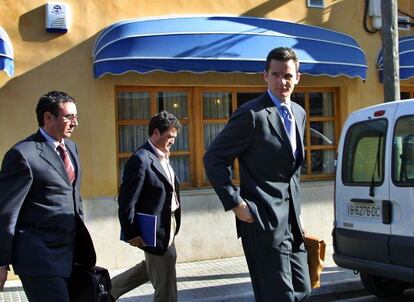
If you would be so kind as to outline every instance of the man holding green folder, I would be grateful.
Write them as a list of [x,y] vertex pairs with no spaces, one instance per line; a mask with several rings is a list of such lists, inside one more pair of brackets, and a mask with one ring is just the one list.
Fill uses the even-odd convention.
[[[112,278],[112,287],[111,294],[114,299],[150,280],[155,290],[153,302],[172,302],[177,301],[176,261],[176,252],[174,242],[174,236],[178,233],[180,225],[179,181],[169,162],[170,149],[174,143],[178,133],[182,128],[177,118],[166,111],[161,111],[151,118],[149,125],[149,139],[130,158],[125,166],[118,199],[119,209],[118,213],[121,226],[122,240],[145,251],[145,260],[126,271]],[[155,232],[155,246],[144,240],[151,232]]]

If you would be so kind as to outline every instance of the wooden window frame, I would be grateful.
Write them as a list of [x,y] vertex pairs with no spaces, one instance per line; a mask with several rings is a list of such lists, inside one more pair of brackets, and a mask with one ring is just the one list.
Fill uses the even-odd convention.
[[[181,188],[201,188],[210,186],[209,182],[204,179],[203,155],[205,151],[204,146],[204,125],[209,122],[226,123],[228,119],[218,119],[204,120],[203,115],[203,105],[202,94],[205,92],[224,92],[231,93],[232,97],[232,112],[237,109],[237,93],[258,93],[267,91],[265,86],[238,87],[227,87],[197,86],[193,87],[187,86],[116,86],[114,99],[116,119],[117,169],[118,185],[120,185],[120,160],[131,157],[132,153],[120,153],[119,146],[119,132],[120,126],[127,125],[143,125],[148,124],[148,121],[140,120],[118,120],[118,106],[117,97],[119,92],[149,92],[151,99],[151,116],[158,112],[156,98],[158,92],[186,92],[188,95],[188,117],[179,121],[184,125],[188,125],[189,136],[188,139],[189,151],[175,151],[171,155],[189,155],[189,170],[191,181],[182,183]],[[306,141],[305,146],[307,165],[307,174],[302,174],[301,180],[326,180],[334,178],[334,173],[328,173],[312,174],[311,155],[311,151],[318,150],[331,150],[335,152],[338,144],[340,128],[339,121],[339,88],[305,87],[295,87],[295,93],[304,94],[305,99],[304,102],[306,114]],[[328,122],[333,121],[335,125],[334,131],[335,139],[335,145],[311,145],[310,122]],[[310,116],[310,93],[323,93],[330,92],[333,94],[333,116]],[[238,164],[236,160],[234,180],[235,184],[239,184]],[[411,92],[414,96],[414,87]]]
[[[199,100],[197,102],[198,106],[198,112],[197,119],[203,122],[199,123],[201,129],[197,129],[198,133],[199,133],[198,138],[196,145],[199,146],[198,152],[199,152],[196,156],[202,163],[202,158],[205,152],[204,145],[204,125],[207,123],[227,123],[228,119],[214,119],[204,120],[203,115],[203,105],[202,94],[205,92],[224,92],[231,93],[232,99],[232,104],[231,102],[232,110],[232,114],[237,108],[237,93],[263,93],[266,91],[266,87],[262,86],[254,86],[250,87],[196,87],[196,91],[195,95],[197,95]],[[204,168],[202,164],[196,166],[197,172],[197,187],[203,187],[210,186],[209,182],[204,179]],[[239,183],[239,167],[237,159],[234,164],[234,183],[237,184]]]
[[403,93],[407,93],[409,94],[409,98],[414,98],[414,87],[408,86],[404,86],[400,88],[400,92]]
[[[305,97],[306,125],[305,129],[306,137],[306,141],[304,145],[305,149],[307,165],[307,173],[301,175],[301,180],[321,180],[334,179],[335,173],[323,173],[318,174],[316,173],[312,173],[312,166],[311,151],[320,150],[331,150],[336,153],[340,133],[339,120],[339,105],[338,107],[339,89],[337,88],[323,88],[319,87],[315,88],[299,88],[299,87],[295,89],[295,93],[303,93]],[[331,145],[311,145],[311,139],[310,126],[311,122],[334,122],[335,144]],[[333,94],[333,116],[318,116],[310,117],[310,99],[309,95],[312,93],[323,93],[330,92]]]
[[186,92],[188,95],[188,104],[187,102],[188,117],[179,120],[182,125],[187,125],[189,133],[188,141],[189,149],[188,151],[176,151],[170,152],[172,156],[189,155],[190,173],[191,182],[183,182],[179,185],[183,188],[189,188],[194,186],[194,158],[192,150],[194,149],[192,136],[194,138],[192,122],[190,117],[192,116],[192,110],[191,101],[193,97],[192,95],[193,91],[190,87],[162,86],[115,86],[115,104],[116,132],[117,156],[117,169],[118,189],[120,186],[120,181],[121,177],[120,172],[120,160],[122,159],[129,158],[134,152],[120,153],[119,146],[120,145],[119,132],[120,126],[127,125],[147,125],[150,120],[118,120],[118,106],[117,97],[119,92],[146,92],[150,94],[150,115],[153,116],[159,111],[157,107],[157,93],[162,92]]

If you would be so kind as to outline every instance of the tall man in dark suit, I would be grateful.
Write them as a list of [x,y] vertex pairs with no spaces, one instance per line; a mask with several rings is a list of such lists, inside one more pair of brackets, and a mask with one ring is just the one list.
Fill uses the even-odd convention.
[[[204,157],[204,165],[208,177],[226,211],[231,209],[235,212],[238,233],[241,238],[252,282],[255,297],[258,302],[283,302],[304,301],[311,292],[306,252],[303,239],[300,217],[299,180],[300,168],[304,157],[303,136],[306,116],[304,110],[297,104],[291,101],[291,95],[300,77],[298,59],[292,49],[280,47],[273,50],[268,54],[264,76],[268,88],[266,93],[243,105],[235,111],[226,126],[210,145]],[[240,190],[231,182],[231,165],[238,158],[240,170]]]
[[69,139],[78,123],[78,118],[75,100],[64,92],[52,91],[42,96],[37,104],[36,113],[40,129],[34,134],[12,147],[4,156],[0,173],[0,287],[2,289],[7,278],[8,265],[12,264],[15,272],[20,278],[29,301],[34,302],[69,302],[68,282],[74,263],[93,265],[96,259],[91,239],[82,220],[83,215],[80,193],[81,171],[77,146]]
[[[155,290],[154,302],[177,302],[176,259],[176,251],[173,239],[180,229],[180,214],[179,181],[169,163],[170,149],[174,143],[181,126],[177,118],[166,111],[162,111],[151,118],[149,125],[149,139],[131,157],[126,164],[118,199],[119,207],[119,218],[124,239],[128,244],[145,250],[145,260],[128,270],[113,278],[111,294],[116,299],[123,294],[150,280]],[[142,237],[141,231],[134,223],[134,214],[137,212],[149,214],[157,216],[157,226],[156,230],[157,238],[155,247],[148,246]]]

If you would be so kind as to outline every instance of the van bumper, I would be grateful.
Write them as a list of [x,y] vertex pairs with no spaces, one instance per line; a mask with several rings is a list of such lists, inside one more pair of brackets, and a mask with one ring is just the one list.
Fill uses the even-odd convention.
[[380,276],[391,279],[405,281],[413,284],[414,276],[414,268],[405,267],[401,266],[373,261],[358,258],[345,255],[338,254],[337,252],[334,252],[333,257],[334,261],[338,266],[350,269],[357,271],[362,271],[374,275]]

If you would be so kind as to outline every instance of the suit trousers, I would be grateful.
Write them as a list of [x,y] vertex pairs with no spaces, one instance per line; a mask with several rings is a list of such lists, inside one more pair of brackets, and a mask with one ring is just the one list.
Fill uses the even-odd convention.
[[115,299],[150,280],[155,290],[154,295],[154,302],[176,302],[177,300],[176,257],[177,259],[175,244],[173,243],[167,250],[165,254],[160,256],[145,252],[145,260],[124,272],[111,279],[112,285],[111,294]]
[[145,252],[145,260],[111,279],[112,286],[111,293],[112,297],[116,299],[135,288],[149,281],[151,281],[155,291],[153,302],[176,302],[177,300],[176,260],[177,256],[175,246],[174,239],[176,227],[176,222],[174,214],[172,212],[171,221],[171,229],[169,246],[164,255],[156,255]]
[[263,232],[256,223],[248,224],[250,223],[240,222],[240,230],[243,247],[251,278],[255,298],[256,302],[291,302],[304,301],[311,293],[310,279],[307,262],[307,253],[305,249],[303,241],[299,238],[295,239],[290,229],[286,230],[286,234],[284,239],[278,248],[274,248],[269,245],[265,245],[263,241]]
[[19,276],[23,286],[24,290],[29,302],[70,302],[68,287],[68,279],[61,277],[37,276]]

